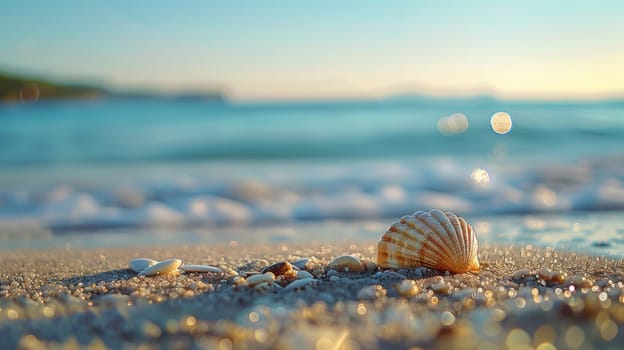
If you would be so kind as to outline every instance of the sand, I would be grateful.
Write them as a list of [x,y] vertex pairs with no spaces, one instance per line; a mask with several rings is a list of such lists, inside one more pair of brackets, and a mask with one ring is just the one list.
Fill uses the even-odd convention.
[[[624,261],[576,254],[529,246],[482,246],[479,253],[481,272],[453,275],[424,268],[381,272],[374,262],[375,241],[359,241],[339,244],[316,243],[253,245],[233,242],[229,244],[162,247],[12,251],[0,251],[0,336],[3,348],[100,348],[295,349],[364,349],[387,348],[478,349],[618,349],[624,347]],[[316,278],[298,288],[285,288],[293,281],[285,280],[255,288],[246,285],[242,276],[281,261],[293,262],[301,258],[311,259],[304,268]],[[188,263],[218,265],[226,273],[187,273],[153,277],[139,277],[128,268],[130,260],[139,257],[158,259],[179,258]],[[358,273],[328,269],[330,259],[343,254],[353,254],[361,259],[363,270]]]

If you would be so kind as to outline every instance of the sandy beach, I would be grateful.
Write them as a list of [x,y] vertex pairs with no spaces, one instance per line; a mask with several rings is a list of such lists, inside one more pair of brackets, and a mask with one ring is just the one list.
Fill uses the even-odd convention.
[[[335,244],[316,243],[252,245],[236,242],[226,244],[161,247],[3,251],[0,255],[0,334],[4,348],[100,348],[293,349],[374,349],[378,348],[489,349],[616,349],[624,346],[624,261],[527,246],[481,246],[479,253],[481,272],[452,275],[424,268],[381,271],[375,263],[375,241],[358,241]],[[144,256],[158,260],[178,258],[186,264],[203,264],[219,267],[223,273],[176,273],[152,277],[139,276],[129,268],[130,260]],[[251,287],[249,276],[283,260],[293,264],[283,276],[276,270],[274,281]],[[346,271],[339,267],[329,268],[330,261],[341,254],[359,257],[362,271]],[[296,279],[297,267],[306,272],[301,279]]]
[[0,349],[191,349],[364,350],[373,349],[446,350],[624,350],[624,47],[622,43],[624,2],[472,2],[392,1],[271,2],[189,1],[181,5],[166,1],[133,2],[41,1],[3,1],[0,16],[0,148]]

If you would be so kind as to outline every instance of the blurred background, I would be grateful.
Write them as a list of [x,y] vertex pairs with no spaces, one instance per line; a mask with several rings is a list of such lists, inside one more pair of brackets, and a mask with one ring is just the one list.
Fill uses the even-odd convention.
[[182,4],[159,1],[108,1],[104,3],[22,1],[3,4],[0,20],[0,245],[8,248],[65,245],[98,245],[256,240],[277,242],[310,239],[374,239],[395,219],[420,209],[440,208],[471,217],[482,238],[488,241],[576,246],[617,255],[624,245],[624,56],[622,2],[532,1],[514,4],[491,1],[416,1],[270,2],[189,1]]

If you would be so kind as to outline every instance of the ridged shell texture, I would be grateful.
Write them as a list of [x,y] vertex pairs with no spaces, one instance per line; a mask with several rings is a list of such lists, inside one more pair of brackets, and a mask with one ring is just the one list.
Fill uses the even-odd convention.
[[479,270],[479,264],[477,255],[478,243],[475,231],[462,217],[450,212],[443,212],[437,209],[433,209],[428,212],[419,211],[409,216],[402,217],[399,221],[392,224],[383,235],[378,245],[377,264],[383,268],[412,268],[422,266],[442,271],[448,271],[454,273],[460,273]]

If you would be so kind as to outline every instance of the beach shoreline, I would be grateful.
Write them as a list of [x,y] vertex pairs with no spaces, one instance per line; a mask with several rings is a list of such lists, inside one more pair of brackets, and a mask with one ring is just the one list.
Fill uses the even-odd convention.
[[[478,252],[482,267],[478,273],[452,275],[424,268],[381,271],[375,264],[375,241],[360,240],[340,243],[283,243],[247,245],[239,242],[219,244],[113,248],[28,250],[6,251],[0,257],[0,333],[9,348],[69,348],[73,347],[108,348],[307,348],[365,349],[393,347],[490,349],[521,348],[616,348],[624,345],[624,260],[565,252],[528,245],[482,246]],[[129,269],[130,260],[140,256],[160,260],[179,257],[185,264],[203,264],[219,267],[224,273],[184,273],[142,278]],[[282,261],[293,263],[305,258],[309,260],[303,269],[314,276],[294,288],[287,287],[298,280],[281,280],[279,275],[272,283],[251,287],[244,278]],[[333,257],[352,254],[360,259],[362,272],[335,271],[327,266]]]

